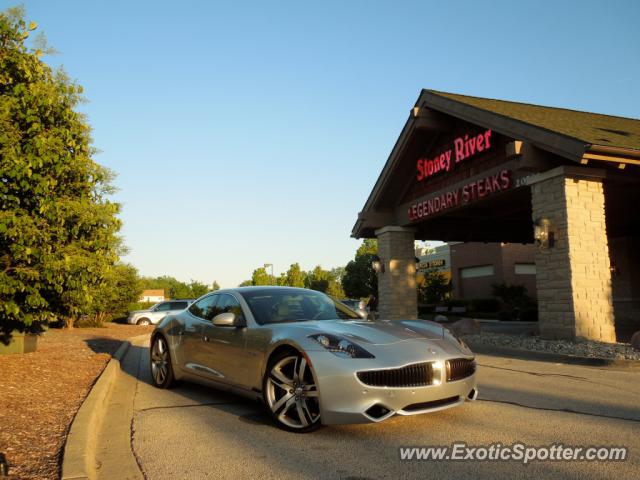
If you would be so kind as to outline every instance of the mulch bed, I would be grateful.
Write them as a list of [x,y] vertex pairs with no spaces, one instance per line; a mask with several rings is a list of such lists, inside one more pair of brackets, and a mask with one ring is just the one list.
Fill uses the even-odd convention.
[[[9,465],[9,479],[56,479],[60,477],[60,468],[65,441],[71,422],[90,389],[110,358],[124,339],[151,332],[154,328],[131,325],[107,324],[106,328],[92,328],[67,330],[51,329],[38,339],[38,348],[35,353],[0,355],[0,461],[3,454]],[[0,467],[0,478],[4,478]]]

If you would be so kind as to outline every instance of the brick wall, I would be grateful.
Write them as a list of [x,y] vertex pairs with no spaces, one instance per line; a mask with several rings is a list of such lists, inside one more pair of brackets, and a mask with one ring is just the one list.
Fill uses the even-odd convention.
[[[515,263],[535,263],[535,245],[511,244],[472,242],[452,244],[451,246],[451,265],[454,297],[467,299],[480,298],[488,298],[492,296],[492,284],[504,282],[513,285],[524,285],[532,298],[536,298],[536,286],[535,275],[515,275]],[[482,265],[494,265],[494,275],[484,277],[461,279],[460,269]]]
[[533,299],[537,299],[536,279],[536,275],[532,274],[515,274],[515,264],[530,264],[535,263],[535,252],[536,248],[534,244],[522,244],[508,243],[502,245],[501,249],[502,259],[502,273],[501,277],[504,282],[511,285],[523,285],[527,290],[528,295]]
[[379,303],[378,307],[380,319],[417,319],[417,290],[415,276],[416,270],[414,241],[415,237],[413,230],[399,227],[384,227],[376,232],[378,243],[378,254],[384,266],[385,272],[378,272],[378,281]]
[[603,184],[598,178],[572,178],[562,174],[548,177],[532,185],[533,220],[544,217],[550,219],[555,236],[555,247],[536,251],[537,285],[541,335],[551,338],[570,338],[580,337],[610,342],[615,340],[612,301],[609,253],[605,221]]

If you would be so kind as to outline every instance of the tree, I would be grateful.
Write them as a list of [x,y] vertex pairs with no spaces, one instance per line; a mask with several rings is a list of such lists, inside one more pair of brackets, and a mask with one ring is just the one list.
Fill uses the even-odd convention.
[[93,315],[104,315],[106,320],[126,316],[130,304],[137,302],[142,291],[141,285],[137,270],[131,264],[117,263],[110,271],[105,279],[105,285],[94,292],[94,302],[90,314]]
[[420,303],[428,304],[432,304],[440,302],[444,300],[449,296],[452,289],[452,286],[450,282],[442,272],[435,271],[431,270],[424,273],[424,277],[418,286],[418,299]]
[[253,284],[252,280],[246,280],[242,282],[237,286],[240,287],[252,286]]
[[337,282],[341,283],[346,271],[345,267],[336,267],[332,269],[331,268],[330,273],[331,275]]
[[344,292],[340,284],[334,274],[330,271],[325,270],[319,265],[314,268],[314,270],[306,274],[305,283],[305,287],[311,289],[319,291],[338,298],[344,298]]
[[255,286],[266,285],[272,285],[272,279],[270,275],[266,271],[265,267],[259,267],[253,271],[252,277],[251,284]]
[[211,291],[215,291],[220,290],[220,286],[217,281],[214,280],[213,284],[212,285]]
[[286,272],[286,285],[293,287],[305,287],[305,273],[301,271],[300,265],[294,262]]
[[[192,280],[188,286],[190,291],[188,296],[182,298],[196,298],[200,297],[210,291],[207,285],[198,281]],[[175,297],[178,298],[180,297]]]
[[329,283],[325,292],[328,295],[338,299],[344,299],[346,296],[344,291],[339,281],[332,279],[328,281]]
[[[140,279],[144,289],[159,289],[164,290],[165,294],[170,298],[176,299],[183,298],[197,298],[210,291],[209,287],[205,284],[195,280],[191,280],[188,284],[170,276],[162,276],[154,278],[148,277]],[[214,290],[220,288],[216,281],[213,284]]]
[[0,334],[1,340],[7,341],[12,330],[38,330],[42,324],[63,318],[71,325],[81,315],[90,313],[95,306],[95,294],[105,283],[121,252],[120,240],[117,235],[121,223],[116,216],[120,206],[110,200],[112,173],[92,160],[94,150],[91,145],[90,129],[85,117],[75,109],[82,100],[82,88],[70,81],[62,71],[55,72],[41,60],[43,48],[30,49],[24,43],[37,25],[25,23],[23,9],[13,8],[0,15]]
[[355,256],[356,258],[365,255],[377,255],[378,251],[377,239],[364,239],[362,243],[357,250]]
[[320,265],[317,265],[313,270],[307,273],[305,280],[305,287],[311,289],[323,292],[327,292],[326,291],[329,285],[329,277],[328,272],[322,269]]
[[374,239],[365,239],[356,252],[354,260],[350,261],[345,268],[345,272],[341,280],[342,286],[347,297],[352,298],[363,298],[378,294],[378,282],[377,275],[372,266],[372,262],[377,252],[377,241]]

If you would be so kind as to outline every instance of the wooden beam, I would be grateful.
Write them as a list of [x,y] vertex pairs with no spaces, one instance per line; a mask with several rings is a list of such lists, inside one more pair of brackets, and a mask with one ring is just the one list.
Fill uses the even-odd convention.
[[509,157],[517,156],[522,154],[522,152],[523,142],[518,140],[507,143],[506,148],[506,156]]
[[585,153],[581,159],[581,163],[586,164],[590,160],[613,162],[619,164],[625,164],[640,165],[640,160],[626,157],[622,157],[605,155],[589,153]]

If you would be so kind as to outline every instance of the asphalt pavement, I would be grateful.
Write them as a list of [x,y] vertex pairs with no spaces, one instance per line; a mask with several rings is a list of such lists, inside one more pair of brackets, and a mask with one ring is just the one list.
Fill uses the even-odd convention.
[[[503,358],[479,354],[479,400],[459,407],[430,414],[394,418],[379,424],[332,426],[304,435],[281,431],[271,424],[267,415],[258,403],[186,382],[170,391],[156,389],[150,384],[148,348],[133,345],[124,366],[129,375],[127,389],[133,400],[130,445],[139,468],[147,480],[178,478],[190,479],[263,478],[291,479],[298,478],[359,479],[399,478],[492,478],[551,478],[566,479],[637,478],[640,471],[640,373],[599,368]],[[467,461],[401,461],[399,448],[409,446],[448,446],[455,442],[464,442],[470,446],[509,445],[519,442],[532,446],[558,444],[577,446],[627,446],[629,458],[623,462],[534,462],[524,466],[521,462]]]

